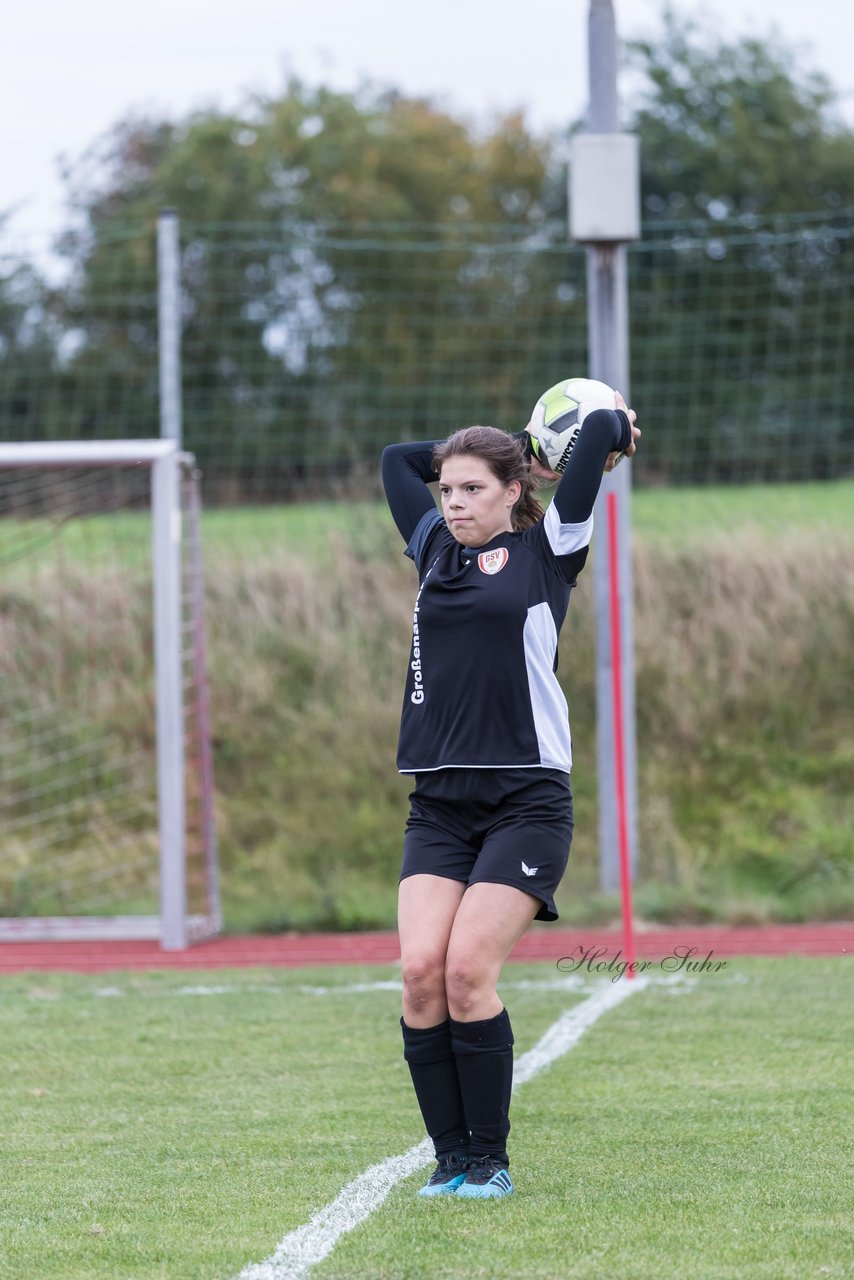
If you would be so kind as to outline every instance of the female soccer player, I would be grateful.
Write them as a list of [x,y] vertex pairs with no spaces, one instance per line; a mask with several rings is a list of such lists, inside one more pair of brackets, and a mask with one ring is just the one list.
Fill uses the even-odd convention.
[[[620,453],[635,453],[635,415],[618,396],[618,410],[594,410],[584,420],[548,511],[534,497],[538,478],[557,478],[534,457],[529,437],[478,426],[458,430],[442,443],[397,444],[385,448],[382,477],[393,517],[420,574],[398,749],[398,769],[415,777],[403,850],[398,919],[402,960],[404,1053],[428,1134],[433,1142],[438,1166],[418,1194],[494,1198],[512,1193],[507,1148],[514,1034],[496,987],[506,957],[534,919],[557,920],[554,893],[566,867],[573,826],[570,784],[571,744],[566,702],[556,677],[558,636],[578,573],[585,563],[593,526],[592,511],[604,469],[611,469]],[[427,486],[439,476],[441,514]]]

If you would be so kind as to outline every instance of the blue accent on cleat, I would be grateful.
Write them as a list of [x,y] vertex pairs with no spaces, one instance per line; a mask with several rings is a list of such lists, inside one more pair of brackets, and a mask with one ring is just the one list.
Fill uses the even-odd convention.
[[437,1166],[427,1183],[418,1192],[418,1196],[427,1197],[454,1194],[465,1180],[468,1158],[465,1153],[451,1153],[438,1157]]
[[456,1192],[457,1196],[465,1198],[498,1198],[512,1194],[514,1189],[506,1166],[490,1157],[469,1160],[465,1180]]

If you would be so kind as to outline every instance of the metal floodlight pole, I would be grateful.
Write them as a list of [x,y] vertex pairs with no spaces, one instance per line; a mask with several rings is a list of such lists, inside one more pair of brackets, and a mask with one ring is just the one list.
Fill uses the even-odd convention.
[[160,212],[157,224],[159,386],[161,436],[175,441],[180,449],[182,443],[181,338],[180,235],[179,219],[175,211],[167,209]]
[[[619,132],[617,80],[617,35],[612,0],[591,0],[588,21],[590,97],[587,130],[573,138],[570,162],[570,235],[587,246],[589,375],[619,389],[630,404],[628,319],[627,242],[640,236],[637,137]],[[632,571],[630,549],[631,465],[625,462],[604,477],[595,510],[598,532],[594,560],[596,628],[597,746],[599,802],[600,884],[606,892],[630,886],[637,860],[637,784]]]

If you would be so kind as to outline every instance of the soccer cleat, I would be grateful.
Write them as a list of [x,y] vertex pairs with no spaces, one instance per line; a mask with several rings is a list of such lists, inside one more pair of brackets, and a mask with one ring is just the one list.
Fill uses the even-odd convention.
[[489,1156],[469,1160],[465,1179],[455,1194],[464,1198],[499,1198],[513,1193],[513,1185],[505,1165]]
[[437,1166],[427,1183],[418,1191],[418,1195],[424,1197],[454,1194],[465,1180],[468,1158],[465,1153],[451,1153],[439,1156]]

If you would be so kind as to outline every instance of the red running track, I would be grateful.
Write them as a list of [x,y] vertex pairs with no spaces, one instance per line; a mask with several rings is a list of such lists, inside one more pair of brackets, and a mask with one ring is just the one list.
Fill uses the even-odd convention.
[[[220,937],[199,943],[184,951],[163,952],[155,941],[112,941],[0,942],[0,975],[39,971],[98,972],[153,969],[208,969],[260,966],[294,967],[333,964],[390,964],[400,959],[396,932],[363,932],[351,934],[322,934]],[[756,927],[692,926],[637,928],[634,936],[636,959],[659,960],[674,954],[674,948],[696,948],[695,957],[699,963],[712,951],[715,959],[749,955],[772,956],[791,954],[814,956],[854,955],[854,923],[780,925]],[[550,929],[546,926],[528,932],[509,957],[515,962],[539,961],[555,963],[566,956],[592,962],[594,951],[600,951],[598,962],[614,960],[621,945],[621,931],[599,928]]]

